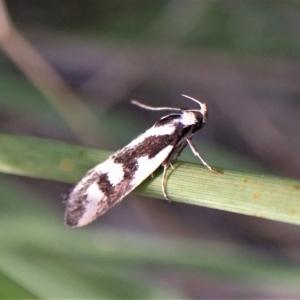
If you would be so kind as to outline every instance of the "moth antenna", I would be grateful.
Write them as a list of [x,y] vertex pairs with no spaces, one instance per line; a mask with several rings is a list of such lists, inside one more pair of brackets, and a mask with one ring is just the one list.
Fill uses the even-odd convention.
[[187,98],[199,104],[199,105],[202,109],[202,106],[206,106],[205,103],[203,103],[196,99],[190,96],[183,94],[182,95],[182,96]]
[[203,103],[196,99],[187,95],[183,94],[182,95],[182,96],[187,98],[199,104],[200,108],[200,110],[190,109],[187,111],[199,111],[203,116],[203,120],[205,124],[207,117],[207,107],[205,103]]
[[143,109],[154,110],[170,110],[181,111],[183,110],[179,108],[167,107],[155,107],[149,106],[139,102],[140,101],[132,100],[131,99],[131,103],[140,107],[145,108]]

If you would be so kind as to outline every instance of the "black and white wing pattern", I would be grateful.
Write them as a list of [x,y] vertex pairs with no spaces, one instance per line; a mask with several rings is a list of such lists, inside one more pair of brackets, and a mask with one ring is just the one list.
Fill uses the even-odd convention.
[[[67,198],[67,202],[65,216],[65,221],[68,226],[77,227],[86,225],[105,213],[112,207],[118,203],[136,187],[150,175],[160,166],[164,166],[164,175],[173,158],[178,156],[185,146],[189,144],[195,154],[193,147],[190,140],[193,134],[205,124],[207,113],[206,105],[192,98],[188,97],[194,101],[198,102],[200,106],[200,110],[185,110],[173,108],[154,108],[135,102],[135,104],[148,109],[157,110],[169,109],[181,111],[163,117],[144,133],[139,136],[126,146],[112,155],[105,161],[87,172],[85,176],[79,181]],[[163,185],[163,193],[167,199],[167,196]],[[199,155],[200,159],[210,168]]]

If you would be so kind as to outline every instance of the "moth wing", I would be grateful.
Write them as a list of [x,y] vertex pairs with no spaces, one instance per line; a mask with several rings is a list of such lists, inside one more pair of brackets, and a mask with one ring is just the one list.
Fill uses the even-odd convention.
[[[129,155],[133,149],[137,149],[138,146],[131,147],[130,144],[113,155],[108,159],[102,163],[96,166],[87,173],[75,187],[68,197],[65,215],[65,221],[68,226],[75,227],[80,227],[86,225],[105,213],[112,207],[118,203],[128,194],[151,174],[161,165],[173,149],[172,145],[157,147],[157,152],[150,157],[147,153],[138,157],[138,153]],[[162,139],[158,138],[157,143],[153,142],[151,146],[160,144]],[[127,156],[131,156],[131,159],[126,159]],[[121,158],[123,162],[118,162]]]

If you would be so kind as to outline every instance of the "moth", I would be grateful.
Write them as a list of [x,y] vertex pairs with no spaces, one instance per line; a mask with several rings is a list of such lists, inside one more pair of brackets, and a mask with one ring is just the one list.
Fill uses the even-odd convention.
[[192,151],[210,171],[216,172],[213,168],[208,165],[202,158],[191,140],[194,134],[204,126],[207,121],[208,114],[206,104],[199,101],[189,96],[181,95],[195,102],[199,105],[199,109],[184,109],[168,107],[152,107],[133,100],[132,103],[142,108],[155,111],[166,110],[176,111],[163,117],[158,121],[149,129],[139,136],[126,146],[112,155],[105,161],[97,165],[86,173],[84,177],[80,180],[67,197],[65,216],[65,224],[72,227],[80,227],[86,225],[105,213],[111,208],[119,202],[159,167],[163,165],[162,188],[162,192],[165,198],[169,200],[166,190],[166,176],[168,168],[173,167],[171,162],[177,158],[185,147],[189,145]]

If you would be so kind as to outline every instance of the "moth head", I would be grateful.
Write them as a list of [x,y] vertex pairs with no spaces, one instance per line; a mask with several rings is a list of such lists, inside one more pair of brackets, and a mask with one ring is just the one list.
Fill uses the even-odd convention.
[[207,108],[206,104],[201,102],[198,100],[187,95],[183,94],[181,95],[199,104],[200,108],[201,109],[190,109],[185,111],[189,112],[193,112],[200,113],[202,116],[202,123],[206,123],[208,115]]

